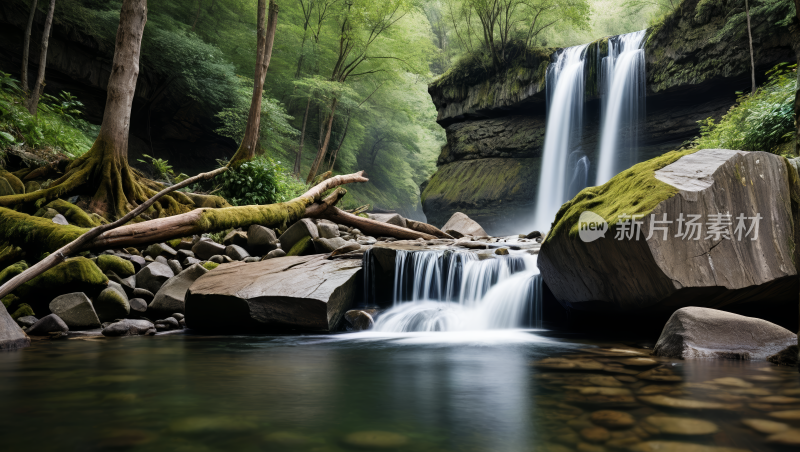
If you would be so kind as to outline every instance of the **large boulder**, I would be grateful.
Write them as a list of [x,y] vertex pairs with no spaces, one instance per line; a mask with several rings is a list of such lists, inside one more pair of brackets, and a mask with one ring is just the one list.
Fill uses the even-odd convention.
[[98,328],[102,325],[89,298],[84,293],[78,292],[61,295],[50,302],[49,308],[51,312],[61,318],[71,330],[82,330]]
[[93,305],[98,317],[100,321],[105,322],[113,321],[119,319],[125,318],[130,312],[130,305],[126,294],[122,286],[112,281],[109,281],[109,287],[101,292],[95,299]]
[[463,235],[480,236],[486,236],[488,235],[480,225],[466,215],[460,212],[455,212],[450,218],[441,229],[441,230],[445,232],[453,230]]
[[3,303],[0,303],[0,350],[12,350],[26,347],[30,345],[30,339],[15,321],[11,317]]
[[396,213],[379,213],[375,214],[368,214],[368,217],[373,220],[382,222],[402,227],[407,229],[406,219],[400,215]]
[[797,344],[797,334],[784,328],[764,320],[712,309],[696,307],[686,307],[676,311],[666,324],[653,350],[654,355],[670,358],[690,359],[695,358],[722,358],[744,360],[762,360],[781,351],[787,347]]
[[167,313],[184,312],[184,307],[186,294],[190,286],[201,276],[208,272],[205,268],[198,264],[195,264],[166,281],[149,305],[148,310]]
[[[561,208],[539,254],[538,264],[545,283],[562,305],[575,310],[614,312],[639,312],[645,310],[667,314],[680,307],[697,306],[735,310],[756,306],[761,318],[769,308],[778,311],[797,304],[797,254],[800,250],[800,224],[793,221],[792,212],[798,210],[800,195],[797,171],[782,157],[768,153],[710,149],[697,151],[672,152],[637,165],[619,174],[602,186],[587,188]],[[632,222],[623,222],[623,215],[639,217],[641,234],[637,234]],[[686,226],[692,218],[699,228]]]
[[247,233],[247,247],[252,254],[257,255],[262,255],[278,248],[280,244],[273,230],[263,226],[254,224],[249,227]]
[[136,276],[136,280],[137,288],[145,289],[153,293],[157,293],[163,284],[170,278],[174,276],[174,272],[169,266],[169,265],[158,262],[153,262],[148,265],[138,272]]
[[75,257],[66,260],[20,286],[15,292],[23,302],[29,303],[37,313],[42,314],[48,310],[49,301],[64,293],[83,292],[92,298],[108,286],[108,279],[92,261],[84,257]]
[[326,260],[323,255],[293,256],[265,260],[257,263],[236,262],[219,267],[197,279],[190,288],[185,301],[186,321],[188,327],[206,331],[230,331],[253,330],[267,331],[293,329],[324,331],[335,331],[345,312],[352,306],[361,290],[360,277],[361,261],[348,259],[338,260]]
[[296,222],[290,227],[280,236],[279,240],[281,244],[281,248],[288,253],[297,243],[303,240],[307,237],[311,239],[319,238],[318,227],[310,220],[305,218]]

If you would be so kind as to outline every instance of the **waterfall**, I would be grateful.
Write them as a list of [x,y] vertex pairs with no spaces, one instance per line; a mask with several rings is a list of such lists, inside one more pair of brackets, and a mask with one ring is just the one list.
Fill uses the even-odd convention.
[[600,185],[610,180],[613,176],[638,162],[637,150],[638,146],[639,126],[645,116],[645,86],[646,82],[644,50],[643,45],[646,31],[642,30],[608,39],[608,56],[603,58],[600,79],[603,107],[599,164],[596,179],[596,185]]
[[[390,332],[429,331],[463,331],[518,328],[525,325],[541,327],[541,281],[536,263],[536,256],[521,253],[480,260],[476,253],[447,251],[406,251],[398,250],[395,261],[393,307],[379,316],[375,326],[375,331]],[[368,295],[373,292],[368,283],[365,289]]]
[[559,208],[568,198],[568,179],[570,170],[567,166],[569,153],[580,144],[583,116],[585,51],[588,45],[567,48],[561,52],[554,63],[549,65],[546,77],[547,101],[548,115],[540,177],[537,192],[537,200],[534,221],[534,227],[540,230],[548,230]]
[[[568,187],[568,193],[569,199],[573,197],[584,188],[588,187],[588,177],[590,166],[589,158],[578,151],[574,151],[570,156],[570,160],[571,164],[568,167],[574,168]],[[576,154],[574,158],[572,154]]]

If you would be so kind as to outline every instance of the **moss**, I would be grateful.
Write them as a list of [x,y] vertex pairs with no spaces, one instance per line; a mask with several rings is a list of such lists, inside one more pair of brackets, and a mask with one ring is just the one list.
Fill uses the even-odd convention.
[[20,261],[0,271],[0,286],[1,286],[11,279],[25,270],[29,268],[25,261]]
[[25,194],[25,188],[23,183],[18,177],[11,173],[5,170],[0,169],[0,178],[4,179],[8,182],[12,189],[16,194]]
[[220,264],[214,262],[208,261],[204,263],[203,266],[206,270],[212,270],[219,266]]
[[311,248],[313,248],[313,243],[310,236],[306,236],[301,239],[287,252],[287,256],[298,256],[302,255],[307,252]]
[[123,278],[126,278],[135,274],[135,270],[132,262],[129,261],[118,256],[105,254],[98,256],[96,264],[104,274],[111,271]]
[[181,238],[177,238],[177,239],[170,240],[165,243],[171,247],[171,248],[176,249],[181,242],[182,239]]
[[587,188],[578,193],[574,198],[563,205],[556,215],[554,226],[548,235],[543,246],[556,237],[566,234],[571,238],[577,237],[579,230],[578,220],[582,212],[591,211],[600,216],[611,226],[617,223],[620,215],[647,215],[660,203],[676,194],[678,189],[655,178],[655,172],[684,156],[696,152],[696,150],[670,152],[658,157],[638,164],[620,173],[601,186]]
[[99,294],[93,303],[95,310],[100,321],[105,322],[112,321],[126,317],[130,311],[130,306],[127,297],[114,288],[108,287]]
[[47,219],[28,215],[9,209],[0,207],[0,241],[24,246],[26,250],[35,256],[45,252],[54,252],[89,230],[71,225],[66,226],[58,225]]
[[107,287],[108,279],[92,261],[84,257],[73,257],[50,269],[20,286],[14,293],[27,302],[46,305],[55,297],[64,293],[83,292],[89,296],[93,296]]
[[449,204],[459,205],[479,203],[486,200],[501,200],[505,194],[516,192],[526,181],[527,177],[521,177],[522,173],[538,173],[539,161],[531,159],[502,159],[498,158],[460,161],[441,166],[431,177],[421,195],[423,203],[429,197],[433,196],[440,197]]
[[[0,268],[3,268],[11,264],[20,260],[25,256],[25,252],[19,247],[15,245],[6,243],[2,243],[2,241],[0,238]],[[1,231],[0,235],[2,235]]]
[[25,303],[21,303],[11,316],[15,320],[21,317],[30,316],[35,316],[34,310],[31,307],[31,306]]
[[[70,224],[86,228],[92,228],[104,223],[101,217],[89,214],[77,206],[62,199],[56,199],[43,207],[43,209],[52,208],[64,216]],[[35,215],[39,217],[39,212]]]
[[18,301],[20,299],[15,295],[13,294],[9,294],[2,298],[2,302],[4,306],[8,309]]

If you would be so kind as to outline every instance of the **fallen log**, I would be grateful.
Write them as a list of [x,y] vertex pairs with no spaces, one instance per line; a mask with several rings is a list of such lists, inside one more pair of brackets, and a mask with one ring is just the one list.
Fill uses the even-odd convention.
[[402,239],[408,239],[412,240],[420,238],[427,240],[437,239],[436,236],[426,233],[362,217],[345,212],[333,206],[324,209],[320,208],[313,211],[311,216],[317,218],[326,219],[338,224],[342,224],[353,227],[358,228],[362,233],[378,237],[381,236],[387,236]]
[[409,229],[433,235],[439,238],[448,239],[454,239],[454,237],[429,224],[409,219],[406,219],[406,223]]

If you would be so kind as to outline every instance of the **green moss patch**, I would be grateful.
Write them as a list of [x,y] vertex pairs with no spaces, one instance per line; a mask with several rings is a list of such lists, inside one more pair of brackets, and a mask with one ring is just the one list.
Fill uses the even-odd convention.
[[135,274],[135,269],[132,262],[117,256],[106,254],[98,256],[96,263],[97,265],[103,273],[107,273],[111,271],[123,278],[126,278]]
[[308,236],[301,239],[287,252],[287,256],[298,256],[302,255],[308,251],[308,250],[313,248],[313,243],[311,238],[312,237]]
[[25,261],[20,261],[0,271],[0,287],[4,284],[9,280],[21,273],[29,267]]
[[23,246],[25,250],[35,256],[45,252],[54,252],[89,230],[71,225],[66,226],[55,224],[50,219],[32,216],[9,209],[0,207],[0,242],[4,242]]
[[661,202],[672,197],[678,192],[677,188],[656,179],[654,173],[684,156],[696,152],[696,150],[670,152],[658,157],[638,164],[620,173],[603,185],[584,189],[559,209],[554,222],[554,226],[546,238],[545,244],[556,237],[567,234],[569,238],[576,238],[579,231],[578,219],[583,211],[590,211],[602,217],[611,226],[617,223],[620,215],[647,215]]
[[51,300],[60,294],[75,292],[83,292],[92,297],[107,287],[108,279],[92,261],[84,257],[73,257],[50,269],[19,287],[14,293],[27,302],[48,305]]
[[209,271],[212,270],[219,266],[220,264],[214,262],[208,261],[203,264],[203,267]]
[[[40,210],[51,208],[63,215],[71,225],[87,228],[92,228],[103,223],[105,221],[98,215],[92,215],[85,212],[85,211],[73,204],[61,199],[56,199],[49,203]],[[35,216],[40,216],[38,211]]]
[[25,303],[21,303],[11,316],[15,320],[21,317],[30,316],[36,316],[31,306]]

